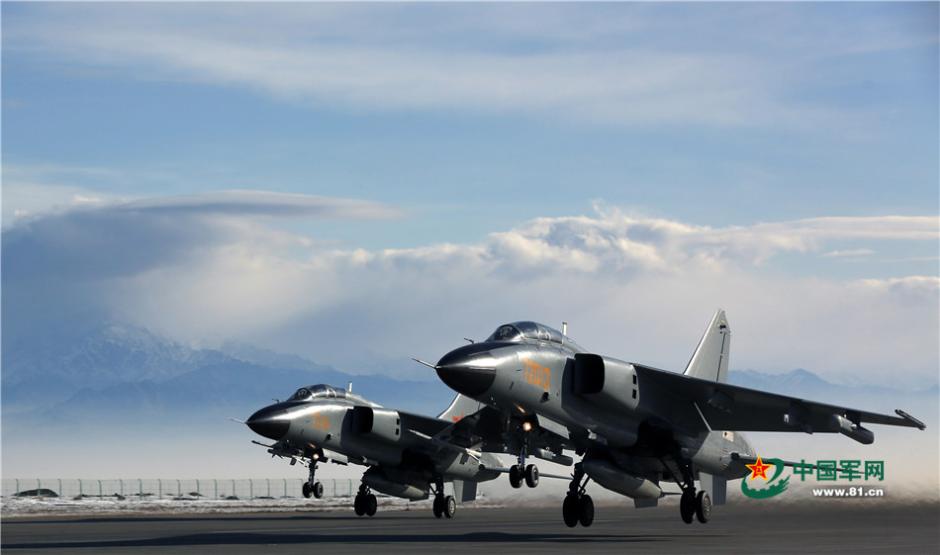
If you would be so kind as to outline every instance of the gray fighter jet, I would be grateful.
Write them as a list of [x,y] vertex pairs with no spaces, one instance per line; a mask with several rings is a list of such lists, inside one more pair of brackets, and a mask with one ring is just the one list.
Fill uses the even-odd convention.
[[[681,490],[680,513],[685,523],[708,521],[712,505],[725,503],[727,481],[748,475],[746,463],[754,463],[756,452],[740,431],[808,432],[839,432],[866,445],[872,443],[875,435],[861,424],[866,423],[924,428],[924,424],[899,409],[893,417],[729,385],[727,381],[731,332],[724,311],[716,312],[682,374],[590,353],[559,331],[537,323],[523,321],[500,326],[484,341],[458,347],[431,366],[450,388],[488,405],[474,419],[493,411],[507,451],[517,454],[519,463],[508,470],[511,485],[518,488],[524,480],[530,487],[538,483],[538,467],[525,461],[529,453],[563,463],[562,449],[571,449],[583,457],[574,470],[562,513],[567,526],[590,525],[594,516],[593,502],[584,490],[588,479],[633,499],[637,507],[655,506],[663,494],[662,481],[675,481]],[[700,480],[702,491],[696,491],[695,480]]]
[[358,464],[368,466],[354,502],[355,513],[359,516],[376,514],[377,500],[371,490],[411,500],[427,499],[432,489],[434,493],[433,512],[437,518],[454,516],[457,504],[456,497],[444,494],[444,482],[453,482],[455,495],[463,502],[476,498],[477,483],[494,479],[502,472],[495,456],[472,449],[480,440],[463,432],[462,417],[479,411],[480,404],[459,394],[441,415],[435,418],[384,408],[348,391],[326,385],[314,385],[298,389],[289,399],[260,409],[245,422],[254,432],[276,441],[270,445],[263,444],[273,456],[288,458],[293,466],[298,460],[309,465],[308,481],[303,486],[304,497],[323,497],[323,485],[315,479],[318,463]]

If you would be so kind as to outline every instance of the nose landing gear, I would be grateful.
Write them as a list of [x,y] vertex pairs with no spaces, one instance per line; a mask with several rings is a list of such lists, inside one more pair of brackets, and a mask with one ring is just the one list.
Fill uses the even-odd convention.
[[589,527],[593,523],[594,517],[594,505],[591,496],[585,493],[586,486],[589,478],[585,478],[581,463],[575,465],[575,471],[569,486],[569,490],[563,503],[563,520],[568,527],[574,527],[580,524],[585,527]]
[[357,516],[364,516],[362,515],[374,516],[377,510],[377,501],[376,497],[366,485],[362,484],[359,489],[354,501],[354,510]]
[[509,476],[510,485],[514,488],[520,488],[523,482],[530,488],[535,488],[539,482],[539,472],[537,466],[533,464],[526,465],[527,450],[527,446],[524,440],[519,452],[517,464],[510,467]]
[[307,482],[304,483],[302,487],[302,492],[305,498],[310,498],[312,496],[318,499],[322,498],[323,494],[323,484],[315,480],[315,474],[317,465],[316,462],[312,462],[309,467],[309,474]]

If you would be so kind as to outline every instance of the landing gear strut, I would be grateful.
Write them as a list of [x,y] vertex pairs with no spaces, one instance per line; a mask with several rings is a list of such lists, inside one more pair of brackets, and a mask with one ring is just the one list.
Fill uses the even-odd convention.
[[362,515],[374,516],[377,510],[377,501],[376,497],[365,484],[361,484],[354,501],[354,510],[357,516],[364,516]]
[[433,513],[436,518],[440,518],[443,516],[447,518],[453,518],[456,511],[456,499],[452,496],[444,496],[444,485],[442,479],[437,479],[435,485],[435,495],[433,503]]
[[585,493],[585,489],[589,478],[586,478],[581,463],[577,463],[574,468],[575,470],[569,488],[568,492],[563,503],[563,517],[565,524],[569,527],[574,527],[580,524],[585,527],[589,527],[593,523],[594,517],[594,505],[591,496]]
[[685,523],[691,524],[695,518],[701,523],[707,523],[710,518],[712,507],[711,499],[705,491],[696,492],[691,466],[689,463],[673,465],[666,465],[682,491],[680,502],[680,516]]
[[519,452],[517,464],[510,467],[509,475],[510,485],[514,488],[520,488],[523,480],[529,488],[533,488],[537,486],[539,481],[539,472],[537,466],[533,464],[526,465],[527,449],[527,442],[524,438]]
[[307,482],[304,483],[302,487],[302,492],[305,498],[310,498],[312,496],[318,499],[322,498],[323,494],[323,484],[315,480],[315,474],[317,466],[316,462],[311,462],[309,469],[309,474]]

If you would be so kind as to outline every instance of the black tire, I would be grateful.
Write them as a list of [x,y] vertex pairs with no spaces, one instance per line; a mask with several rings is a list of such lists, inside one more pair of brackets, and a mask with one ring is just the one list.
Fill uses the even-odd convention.
[[365,514],[364,505],[364,496],[360,495],[356,495],[354,502],[354,510],[356,515],[361,517]]
[[310,484],[308,483],[310,482],[305,482],[302,486],[302,493],[305,498],[310,498],[312,493],[312,489]]
[[455,498],[452,496],[447,496],[444,498],[443,509],[444,516],[449,519],[454,517],[457,507]]
[[312,489],[312,493],[315,498],[319,499],[323,497],[324,488],[321,482],[315,482]]
[[520,465],[513,465],[510,469],[509,474],[509,478],[510,484],[512,488],[520,488],[522,483],[523,479],[522,473]]
[[375,515],[377,510],[377,500],[375,494],[368,494],[364,499],[364,504],[365,514],[371,517]]
[[437,518],[442,518],[444,510],[443,506],[444,502],[443,496],[439,495],[435,495],[432,507],[434,516]]
[[708,494],[704,491],[700,491],[696,497],[695,512],[696,517],[700,523],[706,523],[709,521],[712,509],[712,503]]
[[578,525],[578,514],[579,500],[577,495],[570,493],[566,495],[563,504],[563,518],[566,525],[572,528]]
[[680,514],[683,521],[688,524],[692,523],[694,519],[695,507],[695,494],[690,490],[683,493],[680,499]]
[[588,495],[584,494],[580,499],[578,505],[578,519],[581,525],[588,528],[593,523],[594,517],[594,506],[592,498]]
[[535,488],[539,482],[539,473],[538,468],[533,464],[529,464],[525,469],[525,481],[527,486],[531,488]]

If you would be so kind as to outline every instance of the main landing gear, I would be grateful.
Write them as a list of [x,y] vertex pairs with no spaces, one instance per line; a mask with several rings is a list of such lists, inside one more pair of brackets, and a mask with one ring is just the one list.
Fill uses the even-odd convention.
[[577,463],[574,467],[575,471],[569,486],[569,490],[563,503],[563,517],[565,524],[569,527],[574,527],[580,524],[585,527],[589,527],[593,523],[594,517],[594,505],[591,496],[585,493],[585,489],[589,478],[585,478],[581,463]]
[[704,491],[696,492],[691,466],[687,463],[680,465],[667,465],[674,478],[682,491],[680,502],[680,516],[685,523],[691,524],[695,518],[701,523],[705,523],[709,521],[712,509],[712,503],[708,494]]
[[435,494],[433,502],[433,515],[437,518],[445,517],[449,519],[454,517],[457,507],[455,497],[448,495],[444,496],[444,489],[443,480],[437,479],[435,486]]
[[302,487],[302,493],[305,498],[310,498],[312,496],[318,499],[322,498],[324,489],[322,483],[315,480],[315,474],[317,466],[315,462],[312,462],[309,467],[309,474],[307,482],[304,483]]
[[362,515],[374,516],[377,510],[377,501],[376,497],[365,484],[361,484],[354,501],[354,510],[357,516],[364,516]]
[[525,464],[527,452],[526,444],[524,441],[519,452],[517,464],[510,467],[509,476],[510,485],[514,488],[520,488],[523,480],[528,487],[533,488],[537,486],[539,481],[539,472],[537,466],[533,464]]

